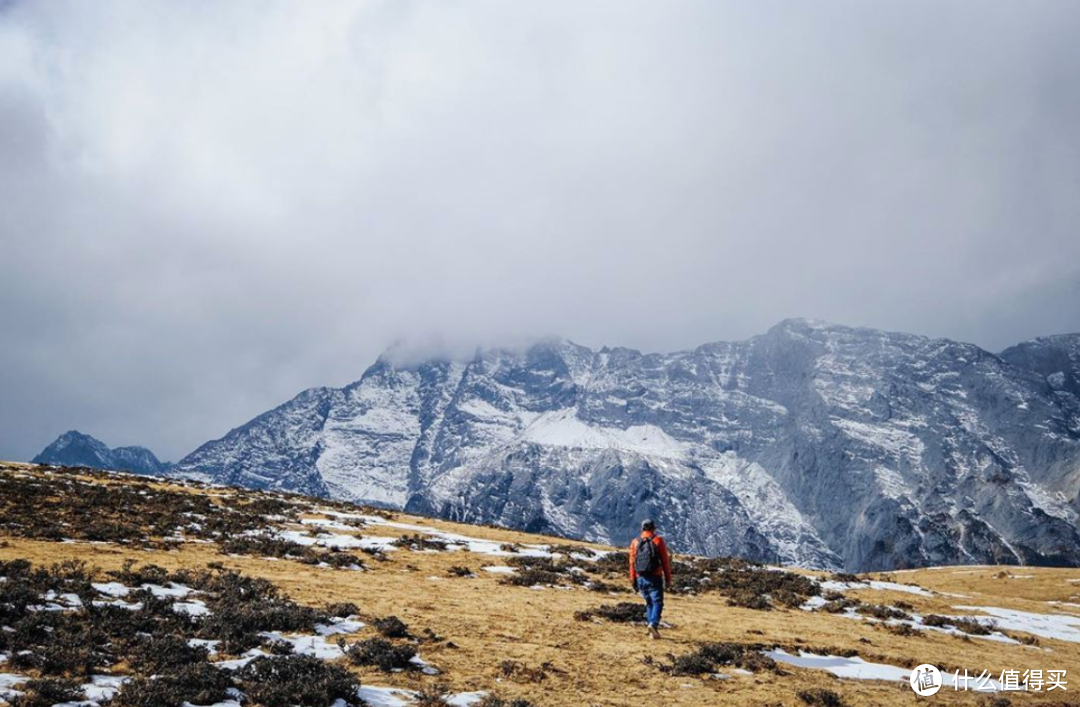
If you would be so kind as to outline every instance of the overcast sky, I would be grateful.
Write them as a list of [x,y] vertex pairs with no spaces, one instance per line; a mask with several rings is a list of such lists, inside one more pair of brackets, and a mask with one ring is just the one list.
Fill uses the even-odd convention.
[[310,386],[347,384],[396,339],[491,344],[556,333],[588,345],[623,345],[659,352],[759,334],[784,317],[800,316],[961,339],[995,350],[1037,335],[1080,329],[1080,1],[789,2],[377,1],[337,2],[0,1],[0,458],[28,459],[60,433],[74,427],[114,445],[143,444],[172,460]]

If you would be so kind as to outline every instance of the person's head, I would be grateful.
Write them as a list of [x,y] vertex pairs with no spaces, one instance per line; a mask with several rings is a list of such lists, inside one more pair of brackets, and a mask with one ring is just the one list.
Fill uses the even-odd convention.
[[644,519],[641,526],[642,531],[647,531],[651,532],[655,531],[655,524],[653,520],[649,519]]

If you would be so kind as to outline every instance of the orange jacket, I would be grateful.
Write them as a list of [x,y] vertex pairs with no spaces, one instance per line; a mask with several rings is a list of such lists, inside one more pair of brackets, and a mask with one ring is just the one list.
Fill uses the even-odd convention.
[[644,531],[631,542],[629,550],[629,561],[630,577],[632,582],[636,581],[637,575],[635,564],[636,554],[639,542],[647,539],[653,542],[660,555],[661,565],[653,574],[653,576],[664,576],[666,583],[670,585],[672,581],[672,574],[669,553],[664,539],[652,531]]

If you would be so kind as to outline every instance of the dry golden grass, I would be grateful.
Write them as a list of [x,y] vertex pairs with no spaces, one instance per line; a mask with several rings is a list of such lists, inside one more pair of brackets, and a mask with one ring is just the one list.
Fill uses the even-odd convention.
[[[441,679],[454,690],[490,690],[504,697],[525,697],[538,706],[635,705],[658,698],[666,705],[802,705],[795,693],[811,688],[833,689],[850,705],[910,705],[916,698],[906,684],[836,679],[821,671],[785,667],[786,674],[731,675],[730,679],[676,677],[644,664],[642,659],[689,652],[701,641],[759,642],[834,651],[854,648],[866,660],[905,667],[924,662],[998,674],[1005,668],[1065,669],[1078,683],[1067,692],[1008,694],[1013,704],[1077,703],[1072,696],[1080,689],[1080,645],[1042,638],[1038,647],[1010,645],[974,638],[969,640],[930,631],[904,638],[872,624],[824,613],[789,610],[758,611],[728,607],[724,596],[668,596],[664,619],[673,625],[660,642],[648,641],[642,628],[623,624],[575,621],[573,613],[605,603],[633,599],[629,594],[613,597],[580,589],[536,589],[499,584],[500,575],[477,571],[483,565],[502,564],[501,559],[465,552],[422,553],[404,550],[388,553],[385,562],[369,561],[369,572],[342,571],[285,561],[221,555],[213,545],[187,543],[172,551],[142,551],[110,544],[53,542],[0,536],[0,559],[25,558],[39,565],[78,558],[104,570],[119,569],[128,558],[169,568],[202,568],[212,561],[278,583],[295,601],[317,605],[339,601],[354,601],[367,616],[399,615],[415,632],[430,628],[450,643],[424,643],[420,655],[443,671]],[[862,591],[848,594],[876,604],[910,603],[918,613],[959,614],[956,605],[998,606],[1042,613],[1065,609],[1080,616],[1080,609],[1051,605],[1047,601],[1080,602],[1080,570],[1028,568],[955,568],[894,573],[887,578],[965,597],[923,597],[901,592]],[[501,542],[546,543],[564,540],[396,514],[395,520]],[[410,673],[385,674],[360,670],[363,681],[416,689],[434,679]],[[533,668],[550,663],[545,679],[534,683],[503,674],[498,665],[509,659]],[[929,700],[946,705],[978,705],[985,697],[946,688]],[[462,564],[478,572],[475,578],[451,577],[448,568]],[[96,483],[123,483],[123,479],[103,480],[87,477]],[[187,489],[193,493],[223,493],[219,490]]]

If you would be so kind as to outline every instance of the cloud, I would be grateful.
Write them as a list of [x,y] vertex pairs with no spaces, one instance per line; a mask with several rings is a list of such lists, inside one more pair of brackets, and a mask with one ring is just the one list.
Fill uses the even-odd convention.
[[1080,199],[1080,44],[1080,7],[1068,1],[1033,5],[917,2],[887,7],[862,3],[619,3],[381,2],[79,3],[0,3],[0,332],[0,457],[28,458],[64,429],[76,427],[115,444],[143,443],[172,459],[309,386],[348,383],[394,341],[438,339],[456,347],[558,334],[589,344],[669,350],[757,334],[783,317],[804,316],[969,340],[994,349],[1037,334],[1080,329]]

